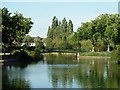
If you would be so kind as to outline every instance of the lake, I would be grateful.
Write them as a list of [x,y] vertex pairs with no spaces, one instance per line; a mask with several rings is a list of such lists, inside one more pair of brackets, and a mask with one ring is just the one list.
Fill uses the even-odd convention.
[[50,88],[120,88],[120,65],[116,64],[115,61],[111,61],[110,59],[80,59],[76,60],[74,56],[68,55],[44,55],[44,59],[37,62],[27,63],[6,63],[2,66],[3,68],[2,74],[3,84],[3,88],[7,87],[8,88]]

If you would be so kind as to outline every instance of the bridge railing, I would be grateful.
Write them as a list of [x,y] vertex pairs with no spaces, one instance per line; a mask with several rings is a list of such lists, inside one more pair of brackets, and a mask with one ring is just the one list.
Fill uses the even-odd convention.
[[65,51],[78,52],[90,52],[87,50],[78,49],[74,49],[62,48],[49,48],[46,50],[51,51]]

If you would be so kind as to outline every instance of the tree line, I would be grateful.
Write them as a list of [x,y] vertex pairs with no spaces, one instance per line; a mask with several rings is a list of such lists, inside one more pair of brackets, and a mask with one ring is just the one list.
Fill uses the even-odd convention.
[[68,39],[70,39],[68,37],[73,35],[73,24],[71,20],[70,19],[67,23],[66,17],[65,19],[64,17],[62,21],[58,21],[57,17],[55,15],[52,20],[52,25],[48,27],[47,38],[47,47],[50,48],[72,48],[72,46]]
[[73,32],[73,25],[71,20],[69,20],[68,24],[65,18],[61,21],[63,22],[61,24],[60,20],[58,24],[58,20],[55,15],[53,18],[51,28],[49,25],[47,36],[47,47],[52,48],[66,48],[77,49],[81,49],[81,46],[85,46],[81,44],[83,43],[82,42],[87,40],[89,41],[88,46],[91,42],[92,47],[91,51],[93,52],[95,51],[95,47],[103,47],[101,46],[103,43],[104,48],[108,47],[107,48],[108,53],[110,50],[111,45],[113,49],[117,49],[117,47],[120,43],[120,18],[118,18],[118,14],[101,14],[96,18],[93,20],[92,20],[89,22],[82,23],[82,24],[77,30],[77,32]]
[[[92,20],[89,22],[82,23],[82,24],[77,30],[77,32],[74,32],[73,29],[73,25],[72,20],[67,21],[64,17],[62,21],[59,21],[55,15],[52,20],[52,26],[51,24],[48,28],[47,37],[46,47],[49,48],[75,49],[85,49],[90,50],[94,52],[96,48],[105,51],[107,50],[109,52],[111,48],[115,49],[119,46],[120,42],[120,18],[118,18],[118,14],[101,14],[93,20]],[[31,18],[27,18],[23,16],[23,14],[16,12],[13,14],[9,12],[7,8],[4,8],[0,10],[0,17],[3,16],[0,19],[3,22],[0,22],[0,34],[2,30],[2,38],[3,48],[9,47],[7,48],[11,49],[12,45],[13,41],[17,42],[20,47],[23,41],[23,37],[24,39],[27,33],[28,34],[29,33],[31,28],[32,28],[33,23],[31,20]]]

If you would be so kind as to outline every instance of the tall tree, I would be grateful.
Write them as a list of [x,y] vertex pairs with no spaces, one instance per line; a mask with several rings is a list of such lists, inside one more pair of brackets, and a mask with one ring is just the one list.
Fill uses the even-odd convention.
[[73,33],[73,24],[71,20],[70,19],[68,25],[67,29],[69,33],[69,34]]
[[73,32],[73,25],[71,20],[70,19],[68,24],[66,20],[64,17],[62,21],[63,22],[59,21],[58,20],[55,15],[52,20],[52,23],[51,28],[49,25],[47,36],[47,47],[49,47],[56,48],[54,47],[59,48],[61,48],[62,45],[62,49],[64,45],[65,47],[63,48],[68,48],[69,46],[67,40],[67,36],[68,38],[70,34],[71,35]]
[[63,18],[61,26],[62,35],[62,39],[65,41],[67,38],[66,31],[67,33],[67,22],[65,18]]
[[108,44],[108,50],[107,50],[109,53],[110,49],[110,43],[113,42],[115,47],[116,45],[116,43],[120,41],[118,41],[119,35],[119,33],[118,28],[119,30],[118,26],[119,26],[117,18],[118,18],[118,15],[116,14],[110,14],[108,19],[106,23],[107,25],[105,32],[105,34],[104,34],[107,42]]
[[0,40],[0,48],[2,48],[2,12],[0,7],[0,37],[1,35]]
[[55,34],[56,30],[56,29],[58,25],[58,20],[55,15],[52,20],[51,31],[52,36],[53,34],[53,38],[51,39],[55,39],[56,37],[56,32]]
[[94,21],[90,22],[82,23],[82,26],[79,28],[78,28],[77,32],[78,30],[78,35],[77,35],[79,40],[84,40],[82,39],[89,40],[87,39],[91,40],[93,46],[92,51],[93,52],[94,52],[95,42],[96,42],[98,38],[97,38],[99,34],[99,33],[96,32],[95,27],[96,23],[97,22]]

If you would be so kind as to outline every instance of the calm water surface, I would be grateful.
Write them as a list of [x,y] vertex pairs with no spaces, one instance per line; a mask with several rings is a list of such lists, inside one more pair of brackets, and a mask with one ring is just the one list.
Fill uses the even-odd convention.
[[61,55],[57,56],[53,55],[45,55],[44,58],[45,59],[38,62],[29,63],[14,63],[4,64],[3,67],[3,87],[7,87],[26,88],[120,88],[120,65],[116,64],[114,63],[116,62],[109,60],[111,59],[82,59],[76,60],[75,57],[71,56],[67,56]]

